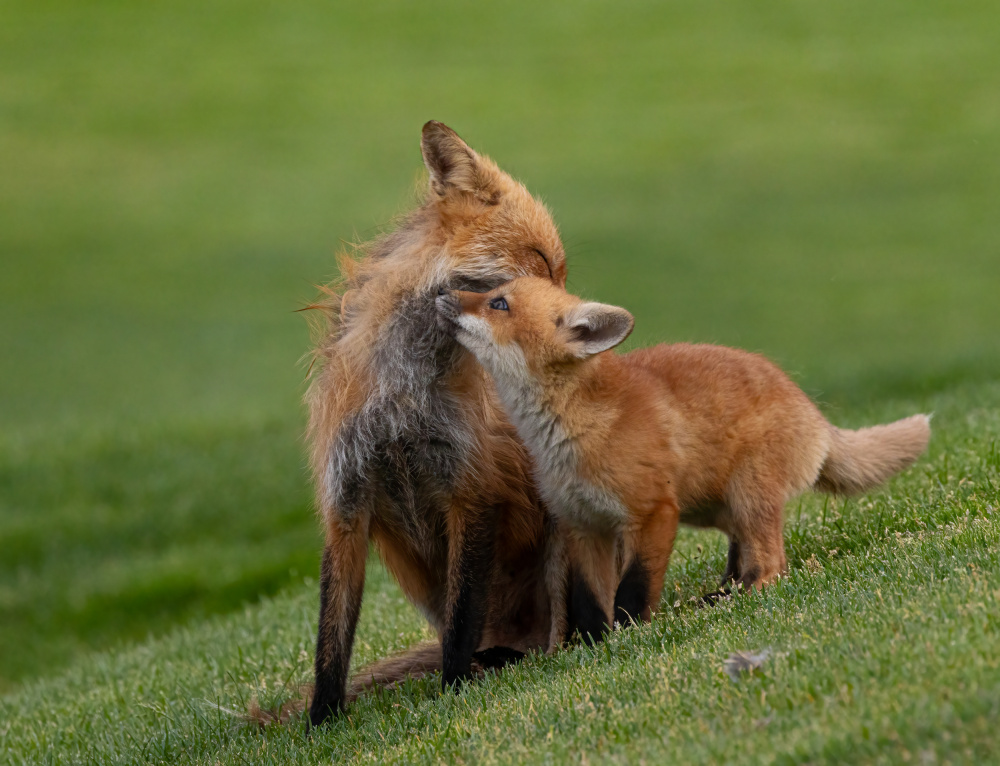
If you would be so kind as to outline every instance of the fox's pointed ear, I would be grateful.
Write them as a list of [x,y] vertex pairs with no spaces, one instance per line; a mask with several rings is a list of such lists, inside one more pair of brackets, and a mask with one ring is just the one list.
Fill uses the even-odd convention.
[[421,147],[424,162],[430,174],[431,191],[442,197],[446,196],[450,191],[459,191],[479,195],[486,191],[490,183],[489,169],[485,167],[479,157],[451,128],[437,121],[430,121],[423,125]]
[[565,327],[569,337],[569,344],[578,357],[583,358],[608,350],[618,345],[628,337],[634,326],[634,317],[625,309],[605,304],[591,302],[580,304],[570,311],[565,320]]

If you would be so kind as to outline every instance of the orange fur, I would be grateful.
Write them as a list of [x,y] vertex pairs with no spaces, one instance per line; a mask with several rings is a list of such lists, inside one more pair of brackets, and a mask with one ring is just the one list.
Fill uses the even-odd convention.
[[[725,347],[683,344],[654,346],[621,355],[609,350],[630,334],[633,319],[624,309],[581,301],[545,280],[522,278],[484,294],[456,292],[438,299],[438,309],[460,341],[490,370],[506,408],[534,459],[539,487],[551,511],[570,529],[570,559],[581,571],[608,625],[623,572],[637,559],[646,585],[639,617],[647,618],[658,601],[678,522],[718,528],[727,534],[735,547],[728,576],[747,587],[768,585],[785,569],[781,514],[786,501],[807,488],[854,493],[869,489],[912,463],[925,448],[930,434],[927,416],[920,415],[888,425],[851,432],[830,425],[811,401],[780,369],[759,355]],[[610,543],[621,538],[621,549]]]

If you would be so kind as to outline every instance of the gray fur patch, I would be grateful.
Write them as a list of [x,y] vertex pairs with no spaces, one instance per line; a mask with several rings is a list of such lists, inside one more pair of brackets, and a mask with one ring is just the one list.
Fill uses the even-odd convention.
[[341,516],[350,517],[376,508],[414,540],[424,540],[429,546],[439,535],[440,515],[433,512],[452,491],[474,446],[471,431],[456,401],[443,382],[462,352],[453,339],[438,329],[434,290],[407,296],[383,328],[371,358],[376,385],[364,405],[343,420],[330,452],[326,480],[334,504]]

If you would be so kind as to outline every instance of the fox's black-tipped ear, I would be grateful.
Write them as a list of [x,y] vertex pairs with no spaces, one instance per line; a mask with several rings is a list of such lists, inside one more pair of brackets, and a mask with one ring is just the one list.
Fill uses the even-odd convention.
[[478,155],[449,127],[437,121],[430,121],[423,125],[421,147],[424,162],[430,174],[430,186],[432,191],[440,196],[445,196],[449,191],[456,190],[473,194],[482,191],[483,181]]
[[585,358],[612,348],[618,345],[626,339],[634,327],[634,319],[630,313],[622,308],[599,303],[583,303],[571,310],[565,321],[565,327],[569,337],[569,345],[578,357]]

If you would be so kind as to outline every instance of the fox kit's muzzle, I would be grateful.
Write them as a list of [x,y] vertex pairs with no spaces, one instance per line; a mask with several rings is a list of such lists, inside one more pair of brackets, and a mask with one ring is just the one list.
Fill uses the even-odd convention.
[[444,332],[452,336],[456,334],[457,326],[456,321],[461,312],[461,305],[457,296],[453,292],[448,292],[441,288],[438,295],[435,300],[438,316],[438,327]]

